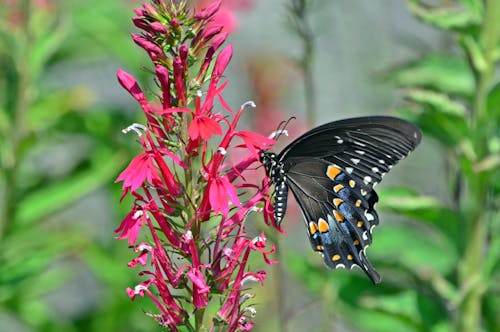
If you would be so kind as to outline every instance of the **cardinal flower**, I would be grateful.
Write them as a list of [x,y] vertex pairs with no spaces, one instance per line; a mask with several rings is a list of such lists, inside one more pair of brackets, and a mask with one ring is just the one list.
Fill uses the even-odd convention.
[[[250,270],[248,262],[251,255],[261,256],[266,264],[276,263],[269,257],[274,251],[274,246],[268,244],[264,233],[252,240],[244,223],[251,212],[262,212],[269,197],[268,186],[247,180],[246,173],[259,164],[259,151],[270,147],[274,141],[254,132],[237,130],[243,111],[256,107],[253,102],[247,102],[235,113],[221,95],[227,85],[224,74],[233,54],[232,45],[223,47],[231,26],[228,20],[220,20],[221,8],[225,8],[225,2],[217,1],[198,8],[195,14],[189,10],[185,0],[153,0],[136,9],[133,24],[143,32],[132,34],[132,40],[148,54],[157,89],[146,95],[133,75],[119,68],[117,73],[118,81],[138,104],[144,117],[144,124],[132,124],[124,132],[136,132],[141,149],[115,181],[122,181],[123,196],[130,195],[133,199],[132,208],[115,231],[118,239],[126,239],[136,255],[127,265],[140,270],[137,285],[126,290],[132,301],[138,296],[150,299],[156,310],[146,313],[169,331],[194,331],[209,330],[246,331],[252,329],[256,310],[247,304],[247,300],[253,297],[249,283],[263,284],[266,272]],[[215,27],[217,22],[226,26]]]

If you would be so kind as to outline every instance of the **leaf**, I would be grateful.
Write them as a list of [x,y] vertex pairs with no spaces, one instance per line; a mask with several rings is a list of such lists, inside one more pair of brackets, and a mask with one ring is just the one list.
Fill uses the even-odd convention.
[[470,12],[472,16],[476,17],[479,19],[483,16],[484,12],[484,8],[483,1],[479,0],[459,0],[460,3]]
[[472,97],[474,90],[474,78],[466,62],[461,59],[448,55],[442,55],[437,54],[426,56],[418,60],[405,64],[393,69],[389,74],[384,77],[387,80],[404,87],[417,87],[437,90],[452,95],[456,95],[466,97]]
[[429,90],[414,88],[408,88],[403,91],[404,97],[412,102],[421,104],[426,105],[430,107],[435,111],[443,113],[447,115],[465,118],[467,110],[465,106],[461,103],[453,100],[446,94]]
[[491,89],[488,95],[487,100],[487,107],[488,113],[494,115],[497,120],[500,119],[500,82],[499,82]]
[[477,17],[473,12],[464,10],[457,7],[456,8],[448,7],[431,7],[425,5],[418,0],[410,0],[408,4],[410,11],[418,18],[425,22],[441,29],[457,31],[463,30],[479,25],[481,21],[481,17]]
[[[64,230],[45,230],[39,228],[25,228],[9,233],[9,235],[2,240],[0,247],[0,262],[0,284],[2,297],[6,297],[19,292],[23,288],[32,286],[23,283],[34,278],[38,278],[47,271],[48,266],[61,257],[70,253],[69,248],[75,248],[81,241],[81,234]],[[56,280],[61,281],[61,275],[57,279],[49,280],[43,286],[37,282],[37,286],[32,288],[41,293],[57,286],[51,281]],[[42,237],[41,231],[45,231]]]
[[382,230],[374,230],[374,242],[367,252],[368,256],[376,259],[381,263],[394,264],[409,268],[417,274],[426,275],[436,273],[448,274],[455,270],[458,259],[456,244],[439,232],[428,227],[418,226],[418,224],[404,223],[386,225]]
[[430,298],[421,292],[417,292],[417,305],[418,313],[420,320],[427,330],[431,330],[432,329],[439,324],[442,324],[446,319],[452,317],[447,317],[447,313],[445,309],[442,305],[439,305],[436,299]]
[[500,166],[500,154],[495,154],[487,156],[485,158],[474,164],[473,169],[476,173],[477,173],[494,170]]
[[102,186],[113,179],[124,162],[124,157],[120,152],[113,155],[96,155],[93,165],[88,169],[77,173],[61,181],[53,183],[36,191],[29,195],[19,202],[18,212],[15,218],[19,225],[32,223],[59,210],[60,210],[91,192]]
[[483,72],[488,67],[487,62],[482,52],[481,47],[478,43],[473,37],[464,35],[459,41],[467,52],[476,72]]
[[459,229],[461,224],[461,219],[459,214],[448,207],[434,197],[421,195],[410,189],[394,187],[392,188],[382,188],[379,192],[380,201],[378,205],[381,209],[385,209],[408,217],[423,221],[437,228],[451,240],[457,238]]
[[468,126],[466,120],[460,116],[454,116],[437,110],[431,106],[414,104],[406,107],[397,109],[397,112],[418,126],[424,133],[424,137],[432,137],[445,146],[455,148],[461,144],[468,144],[463,142],[468,140],[469,134]]

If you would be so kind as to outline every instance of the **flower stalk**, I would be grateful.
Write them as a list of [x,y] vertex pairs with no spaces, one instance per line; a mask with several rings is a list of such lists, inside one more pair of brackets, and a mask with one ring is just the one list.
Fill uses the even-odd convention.
[[[242,115],[254,103],[245,103],[235,114],[223,99],[222,92],[228,83],[221,81],[233,53],[232,46],[223,46],[227,36],[222,27],[213,25],[212,21],[220,7],[222,1],[215,1],[207,7],[194,13],[188,7],[186,1],[154,0],[135,10],[136,16],[131,20],[143,33],[131,35],[134,42],[146,51],[153,64],[155,80],[159,89],[156,100],[150,101],[131,74],[119,69],[117,75],[120,83],[140,105],[146,120],[144,125],[132,125],[126,130],[136,132],[143,150],[116,179],[122,181],[123,194],[134,197],[133,207],[116,230],[119,239],[126,239],[137,254],[128,267],[144,267],[140,274],[147,279],[126,291],[132,299],[147,296],[157,308],[157,312],[148,314],[173,332],[186,328],[192,331],[218,330],[222,328],[229,331],[250,330],[255,311],[248,301],[252,296],[244,284],[250,280],[263,282],[266,275],[264,271],[248,271],[249,255],[260,253],[267,264],[276,263],[267,257],[274,252],[274,246],[269,246],[263,233],[253,239],[248,232],[245,223],[250,212],[257,211],[268,213],[269,196],[267,183],[256,183],[245,178],[249,168],[259,163],[259,152],[270,147],[274,141],[257,133],[239,130],[238,125]],[[237,151],[244,156],[240,162],[233,156]],[[207,317],[206,313],[216,311],[216,317]],[[225,113],[217,111],[221,106]]]

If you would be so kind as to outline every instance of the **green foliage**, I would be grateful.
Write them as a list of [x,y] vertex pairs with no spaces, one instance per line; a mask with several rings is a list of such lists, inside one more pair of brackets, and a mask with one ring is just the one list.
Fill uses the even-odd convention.
[[[76,63],[91,66],[108,62],[116,68],[120,65],[117,60],[137,66],[141,55],[121,51],[131,44],[127,31],[131,29],[130,16],[131,8],[118,2],[86,1],[13,1],[0,7],[0,82],[0,217],[0,327],[10,328],[8,321],[13,321],[24,330],[43,331],[96,331],[109,330],[146,331],[156,324],[133,305],[125,294],[125,288],[135,284],[124,262],[129,259],[122,250],[124,243],[112,240],[112,231],[123,213],[105,205],[103,210],[91,209],[79,213],[74,210],[85,208],[87,200],[119,201],[119,191],[113,181],[128,159],[120,133],[121,127],[135,121],[121,110],[124,106],[98,100],[100,76],[90,83],[78,80],[82,72]],[[93,219],[101,220],[108,214],[113,218],[100,229]],[[60,81],[60,73],[71,73],[70,83]],[[72,292],[74,287],[82,288],[76,297]],[[80,307],[78,311],[67,310],[75,306]]]
[[[497,330],[500,325],[499,315],[493,313],[499,304],[500,258],[500,217],[499,213],[500,191],[500,142],[499,138],[500,82],[497,69],[500,58],[500,2],[471,0],[453,1],[444,7],[431,7],[418,0],[408,0],[409,9],[418,19],[450,34],[456,42],[456,48],[450,52],[427,54],[418,59],[393,68],[384,78],[401,89],[406,104],[399,106],[398,113],[418,125],[423,130],[425,143],[437,145],[447,165],[448,197],[423,196],[411,188],[388,188],[380,190],[380,210],[405,217],[397,223],[376,231],[375,242],[368,250],[369,256],[377,258],[373,265],[381,268],[384,279],[381,287],[371,288],[368,281],[352,277],[348,279],[343,275],[326,277],[320,271],[323,267],[310,265],[298,256],[291,263],[293,273],[314,293],[322,297],[320,284],[331,283],[338,285],[337,294],[328,297],[336,299],[332,307],[341,308],[344,316],[365,331],[468,331]],[[433,172],[432,165],[427,172]]]

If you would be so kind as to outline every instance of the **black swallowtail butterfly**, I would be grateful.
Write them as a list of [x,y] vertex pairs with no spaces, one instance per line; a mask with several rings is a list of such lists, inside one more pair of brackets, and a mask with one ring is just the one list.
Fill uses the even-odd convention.
[[269,177],[275,186],[274,197],[274,217],[276,225],[280,225],[286,211],[288,190],[290,189],[298,203],[303,214],[312,248],[323,255],[324,261],[329,268],[350,268],[358,265],[375,284],[380,282],[380,276],[367,259],[365,249],[372,243],[372,229],[379,221],[374,205],[379,199],[373,188],[392,167],[417,147],[422,137],[421,130],[408,122],[394,117],[372,116],[347,119],[328,123],[310,130],[287,146],[277,155],[266,150],[261,151],[261,160]]

